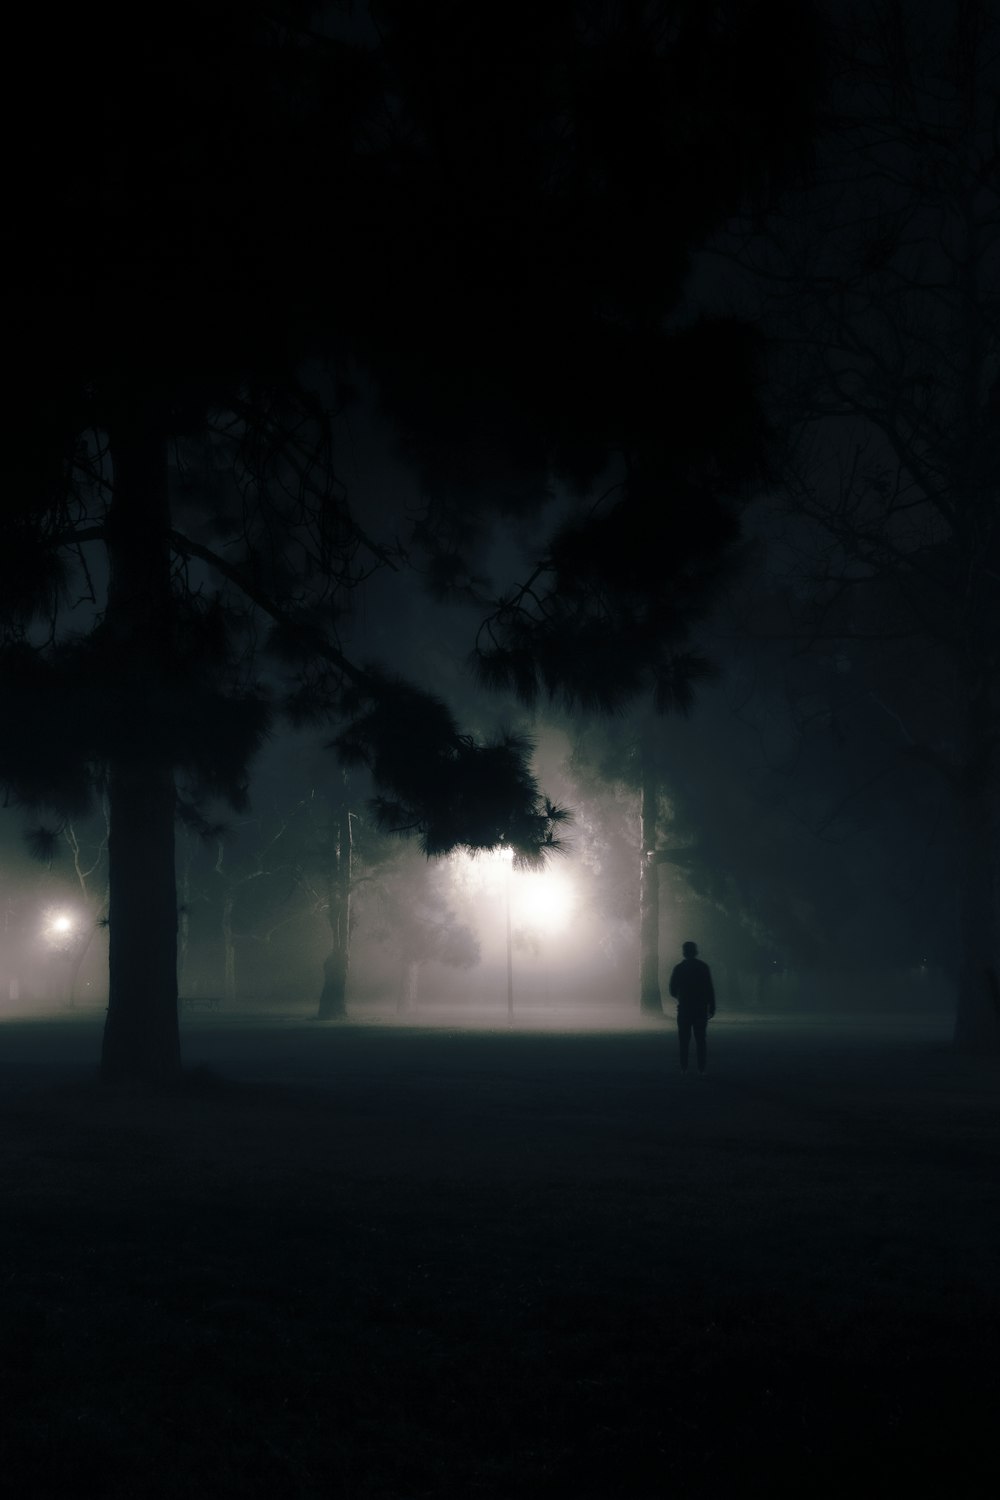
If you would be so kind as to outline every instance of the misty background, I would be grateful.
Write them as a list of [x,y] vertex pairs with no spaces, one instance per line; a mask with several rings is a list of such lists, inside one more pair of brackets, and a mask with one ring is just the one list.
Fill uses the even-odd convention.
[[[445,699],[469,731],[484,738],[508,728],[532,739],[532,766],[546,794],[573,812],[564,850],[543,874],[515,871],[491,853],[427,859],[413,841],[380,832],[370,806],[373,788],[363,770],[339,771],[322,731],[277,726],[253,763],[245,811],[216,806],[178,829],[179,981],[182,1006],[316,1014],[331,934],[329,881],[340,808],[349,810],[352,839],[349,1006],[355,1015],[500,1017],[506,1006],[506,898],[510,883],[516,1003],[522,1014],[567,1014],[580,1003],[625,1021],[639,1009],[640,756],[651,715],[642,707],[605,718],[543,707],[535,711],[477,685],[472,650],[483,613],[474,603],[434,600],[410,535],[421,504],[406,470],[392,461],[393,435],[362,415],[344,421],[337,472],[376,537],[407,551],[352,590],[342,635],[357,659],[391,660],[400,674]],[[945,1019],[954,1007],[955,957],[954,854],[941,793],[901,752],[899,728],[864,685],[865,664],[850,640],[806,644],[798,637],[756,638],[747,612],[781,587],[767,570],[772,514],[763,500],[745,518],[747,551],[733,588],[698,634],[719,675],[699,689],[694,710],[654,724],[658,787],[659,945],[664,978],[690,935],[710,958],[726,1013],[935,1013]],[[103,1006],[107,999],[107,823],[103,808],[63,822],[41,858],[30,849],[33,821],[10,804],[3,811],[3,942],[0,1005],[8,1017]],[[528,574],[573,498],[555,494],[529,525],[492,524],[469,563],[484,587],[500,594]]]
[[[162,56],[144,35],[105,112],[80,109],[99,167],[65,154],[54,126],[18,166],[27,207],[14,238],[30,294],[10,307],[26,397],[5,418],[43,460],[11,459],[4,569],[6,682],[0,1003],[6,1015],[104,1004],[142,1031],[140,992],[155,988],[162,1066],[175,1067],[173,950],[185,1005],[288,1008],[330,1019],[353,1007],[502,1009],[510,966],[520,1007],[600,1002],[619,1013],[661,1014],[663,978],[688,937],[710,958],[727,1011],[950,1012],[964,1044],[991,1047],[996,1027],[996,547],[998,202],[994,7],[772,6],[701,16],[697,7],[575,7],[415,19],[404,5],[255,12],[242,27],[180,15]],[[72,246],[46,229],[58,202],[78,213],[90,188],[109,213]],[[85,97],[68,29],[52,59],[67,100]],[[80,314],[90,332],[54,364],[45,337]],[[187,134],[166,127],[181,78]]]

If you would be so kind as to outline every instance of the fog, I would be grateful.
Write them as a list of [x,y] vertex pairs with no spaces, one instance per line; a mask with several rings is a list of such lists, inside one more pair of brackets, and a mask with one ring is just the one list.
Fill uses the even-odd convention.
[[[732,624],[746,603],[739,593],[722,602],[700,631],[720,675],[699,689],[693,712],[651,721],[642,703],[610,718],[544,704],[531,712],[512,695],[483,690],[468,662],[483,610],[467,600],[442,603],[429,596],[420,572],[380,569],[352,593],[342,627],[346,644],[360,658],[387,659],[402,676],[446,699],[462,726],[485,740],[511,729],[533,742],[532,769],[543,793],[571,813],[562,848],[535,874],[488,853],[426,859],[412,839],[381,833],[372,812],[373,785],[365,772],[340,770],[328,731],[278,725],[254,762],[244,810],[208,804],[176,833],[179,986],[183,1012],[315,1015],[330,937],[332,820],[337,805],[348,807],[352,833],[348,1015],[431,1021],[438,1014],[479,1024],[508,1014],[508,968],[514,1015],[558,1026],[581,1005],[626,1024],[639,1008],[642,756],[654,777],[659,969],[663,1013],[674,1014],[666,983],[684,940],[696,940],[714,973],[721,1015],[945,1015],[955,1007],[954,831],[928,768],[897,753],[895,725],[857,682],[848,648],[804,658],[795,642],[759,640]],[[107,817],[100,798],[76,820],[8,805],[0,813],[0,1015],[68,1014],[107,1003]],[[344,480],[380,536],[399,534],[419,506],[419,495],[386,430],[370,413],[353,417]],[[570,498],[556,487],[546,505],[515,528],[488,516],[469,544],[470,566],[499,594],[528,573]]]
[[[731,684],[709,693],[696,720],[672,725],[664,743],[659,840],[666,856],[659,866],[659,969],[664,1014],[674,1014],[666,984],[683,942],[693,938],[713,970],[721,1016],[947,1014],[954,1004],[946,866],[914,867],[907,810],[883,804],[837,836],[811,828],[802,811],[815,789],[775,775],[763,752],[754,766],[747,749],[760,742],[755,730],[731,715]],[[378,833],[372,823],[363,780],[352,793],[353,848],[348,1016],[413,1022],[507,1020],[509,996],[517,1019],[558,1026],[574,1015],[602,1015],[622,1025],[637,1017],[639,1005],[639,805],[628,756],[636,725],[624,720],[596,736],[592,726],[534,720],[535,770],[547,793],[572,811],[564,848],[537,871],[512,867],[504,853],[425,858],[411,841]],[[183,1013],[315,1015],[330,935],[327,857],[329,758],[307,735],[274,742],[261,758],[247,813],[221,820],[212,837],[178,830],[179,959]],[[11,1018],[103,1007],[107,997],[106,834],[100,815],[66,824],[44,862],[31,857],[24,842],[25,814],[12,807],[3,811],[3,927],[0,948],[0,1015]]]
[[636,1500],[995,1494],[1000,1013],[1000,0],[753,0],[479,4],[273,0],[253,5],[7,7],[4,22],[4,367],[0,451],[0,1472],[9,1496],[163,1500]]

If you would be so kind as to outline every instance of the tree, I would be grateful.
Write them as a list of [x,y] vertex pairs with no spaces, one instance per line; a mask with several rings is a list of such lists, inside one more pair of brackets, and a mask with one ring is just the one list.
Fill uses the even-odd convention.
[[376,930],[382,943],[393,953],[398,965],[396,1008],[400,1015],[410,1012],[417,1002],[421,972],[427,963],[438,963],[455,969],[472,969],[480,960],[480,944],[472,928],[460,919],[449,897],[447,887],[441,877],[447,873],[441,865],[428,867],[426,861],[418,865],[411,859],[403,859],[388,866],[380,881],[376,902],[378,913]]
[[[658,714],[688,710],[709,665],[691,645],[691,629],[704,618],[739,559],[738,501],[768,470],[768,432],[758,397],[760,345],[754,327],[733,317],[683,319],[682,284],[696,244],[741,204],[762,204],[808,157],[819,43],[808,7],[666,7],[581,8],[580,46],[567,65],[581,114],[580,139],[600,139],[604,221],[595,243],[558,263],[560,285],[548,290],[556,306],[581,271],[598,293],[598,320],[586,348],[574,339],[575,368],[554,385],[543,366],[548,404],[570,397],[571,410],[559,412],[554,470],[579,500],[553,534],[526,580],[490,601],[465,557],[470,525],[447,504],[449,471],[436,450],[427,462],[437,497],[422,534],[437,589],[488,604],[474,647],[479,679],[490,688],[512,690],[530,707],[546,696],[574,711],[618,713],[636,699],[649,699]],[[640,1005],[645,1012],[659,1013],[656,836],[657,785],[652,753],[643,756],[640,870]],[[650,196],[649,179],[672,182],[672,195]],[[624,244],[629,263],[625,279],[612,256]],[[778,87],[784,112],[779,130],[770,87]],[[593,66],[597,47],[611,60],[605,71]],[[700,106],[707,94],[713,101],[710,120]],[[732,150],[737,133],[746,149]]]
[[[3,661],[8,721],[19,726],[0,763],[1,778],[21,798],[73,811],[101,785],[110,811],[110,995],[102,1064],[107,1079],[168,1079],[178,1072],[174,821],[180,780],[186,797],[245,799],[250,763],[270,723],[274,691],[251,647],[264,619],[290,713],[354,724],[337,739],[342,754],[373,769],[390,825],[419,834],[428,852],[509,842],[528,860],[554,847],[558,820],[529,775],[523,741],[476,745],[440,703],[347,656],[338,630],[342,599],[384,555],[336,480],[334,431],[354,370],[367,372],[411,462],[435,496],[425,530],[436,550],[467,504],[536,509],[553,474],[584,490],[624,452],[631,481],[607,534],[643,514],[641,487],[668,479],[677,512],[700,505],[708,472],[728,468],[718,428],[720,379],[733,378],[722,412],[742,469],[758,438],[746,392],[750,362],[742,329],[665,336],[661,325],[693,241],[785,154],[789,119],[809,113],[799,51],[780,47],[801,9],[780,4],[626,7],[608,30],[604,8],[580,4],[455,15],[450,6],[373,5],[374,30],[350,11],[267,0],[248,6],[175,6],[169,36],[90,12],[43,36],[29,15],[8,42],[22,81],[5,99],[9,140],[30,113],[36,150],[14,163],[9,202],[8,361],[18,385],[4,407],[7,535],[3,558]],[[210,439],[229,446],[237,489],[185,484],[183,447]],[[681,373],[706,403],[681,402],[690,438],[679,461],[658,434]],[[330,365],[329,401],[302,374],[313,355]],[[722,513],[707,500],[694,545],[710,547]],[[567,532],[554,576],[561,589],[579,562]],[[619,643],[637,651],[652,607],[648,599]],[[39,119],[34,93],[58,96],[62,108]],[[750,150],[734,154],[726,131],[737,123]],[[750,42],[773,88],[745,65]],[[603,682],[636,672],[607,658]],[[106,59],[128,50],[131,66],[107,71]],[[684,203],[681,226],[664,185]],[[66,619],[74,593],[84,613]],[[419,753],[398,753],[404,733]]]
[[638,933],[638,994],[640,1011],[647,1016],[663,1016],[663,1000],[660,982],[661,868],[671,862],[686,867],[689,853],[675,832],[670,802],[671,788],[669,738],[664,719],[650,706],[640,704],[630,717],[578,726],[570,765],[581,786],[586,787],[590,798],[606,796],[610,787],[625,791],[636,812],[631,836]]
[[[1000,190],[997,101],[1000,96],[1000,9],[990,0],[904,7],[878,3],[843,8],[832,31],[834,64],[830,114],[812,189],[723,249],[750,275],[751,305],[777,339],[773,411],[798,431],[781,539],[772,525],[771,559],[787,568],[798,635],[826,653],[840,649],[852,673],[855,701],[869,710],[842,720],[860,734],[879,720],[896,738],[895,760],[931,769],[948,789],[956,833],[953,870],[958,899],[956,1044],[966,1049],[1000,1050],[997,793],[1000,738],[1000,610],[997,606],[1000,329]],[[734,300],[748,287],[736,281]]]
[[[80,975],[97,934],[106,927],[109,894],[107,883],[107,859],[108,833],[106,821],[98,839],[87,846],[74,822],[69,822],[63,830],[63,839],[70,853],[86,916],[82,930],[74,930],[68,991],[68,1005],[74,1009]],[[94,894],[92,879],[95,875],[103,887],[99,898]]]
[[330,950],[324,962],[324,977],[319,1004],[319,1019],[341,1018],[346,1014],[351,932],[351,899],[353,891],[353,843],[352,812],[345,790],[331,810],[327,872],[327,915],[331,935]]
[[[353,335],[352,301],[361,284],[376,299],[377,271],[357,282],[384,167],[363,135],[381,101],[366,49],[310,32],[307,6],[241,8],[180,7],[168,39],[138,29],[130,70],[116,70],[94,109],[92,81],[124,44],[117,18],[71,20],[43,45],[25,21],[15,56],[45,59],[45,92],[61,95],[59,118],[77,121],[73,152],[44,120],[35,156],[21,161],[12,197],[13,258],[9,356],[21,389],[7,400],[3,644],[8,719],[17,726],[0,770],[17,797],[72,813],[100,786],[110,814],[110,996],[102,1060],[106,1078],[166,1079],[178,1071],[174,833],[178,773],[189,779],[188,795],[220,794],[242,802],[250,762],[269,724],[267,694],[246,670],[248,607],[271,618],[274,647],[300,667],[291,709],[334,712],[346,683],[356,705],[373,705],[391,689],[346,659],[337,641],[335,595],[355,582],[354,560],[366,537],[332,478],[328,419],[294,374],[307,353]],[[175,443],[213,430],[236,447],[243,506],[220,507],[213,493],[178,493],[170,472]],[[475,747],[430,703],[438,757],[459,784],[463,768],[478,768]],[[524,778],[492,785],[500,815],[523,816]],[[331,202],[359,228],[331,267]],[[84,635],[71,634],[64,615],[74,589],[82,594]],[[214,547],[177,521],[193,514],[214,530]],[[272,471],[275,451],[298,482],[290,491]],[[417,798],[414,826],[438,817]],[[29,107],[30,87],[6,102]]]
[[[215,832],[216,857],[212,869],[221,886],[221,917],[220,926],[223,957],[222,999],[229,1005],[235,1004],[238,994],[236,915],[239,906],[260,883],[271,883],[275,876],[284,876],[284,884],[287,890],[290,875],[294,878],[286,838],[290,819],[285,819],[272,831],[265,832],[258,824],[249,857],[233,860],[231,844],[233,837],[244,842],[251,831],[248,820],[235,830],[219,827]],[[301,811],[309,805],[303,800],[296,811]]]
[[[249,923],[263,924],[265,939],[276,929],[272,918],[263,917],[261,903],[270,893],[273,904],[275,878],[279,880],[278,902],[283,909],[296,894],[292,912],[283,911],[278,926],[301,915],[303,895],[312,914],[323,917],[330,934],[318,1004],[318,1020],[342,1018],[346,1015],[351,952],[351,904],[356,884],[354,827],[359,816],[352,808],[347,776],[332,777],[332,790],[313,788],[265,828],[260,818],[243,820],[235,830],[221,825],[214,833],[217,855],[212,869],[221,882],[221,930],[223,953],[223,1000],[232,1005],[237,999],[237,921],[253,892],[259,898],[249,914],[242,912],[241,929],[249,934]],[[234,841],[248,845],[241,858],[233,850]],[[324,782],[331,781],[328,767]]]

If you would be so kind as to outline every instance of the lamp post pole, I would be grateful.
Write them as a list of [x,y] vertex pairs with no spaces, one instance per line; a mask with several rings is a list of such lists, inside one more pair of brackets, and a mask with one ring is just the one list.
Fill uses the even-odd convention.
[[508,863],[506,877],[506,947],[507,969],[507,1009],[508,1025],[512,1027],[514,1014],[513,993],[512,937],[511,922],[511,890],[512,872],[511,865]]

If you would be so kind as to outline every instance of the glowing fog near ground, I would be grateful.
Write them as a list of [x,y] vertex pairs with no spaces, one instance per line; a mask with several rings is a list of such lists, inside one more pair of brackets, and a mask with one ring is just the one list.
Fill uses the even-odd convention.
[[474,929],[481,946],[481,964],[465,981],[469,996],[488,1004],[498,1003],[506,996],[507,922],[509,901],[511,957],[516,1006],[561,1006],[572,1003],[598,982],[602,999],[608,999],[617,989],[617,966],[608,953],[606,925],[593,905],[585,867],[575,868],[572,860],[555,860],[539,871],[526,871],[515,868],[508,850],[490,854],[453,856],[448,862],[450,897],[458,914]]

